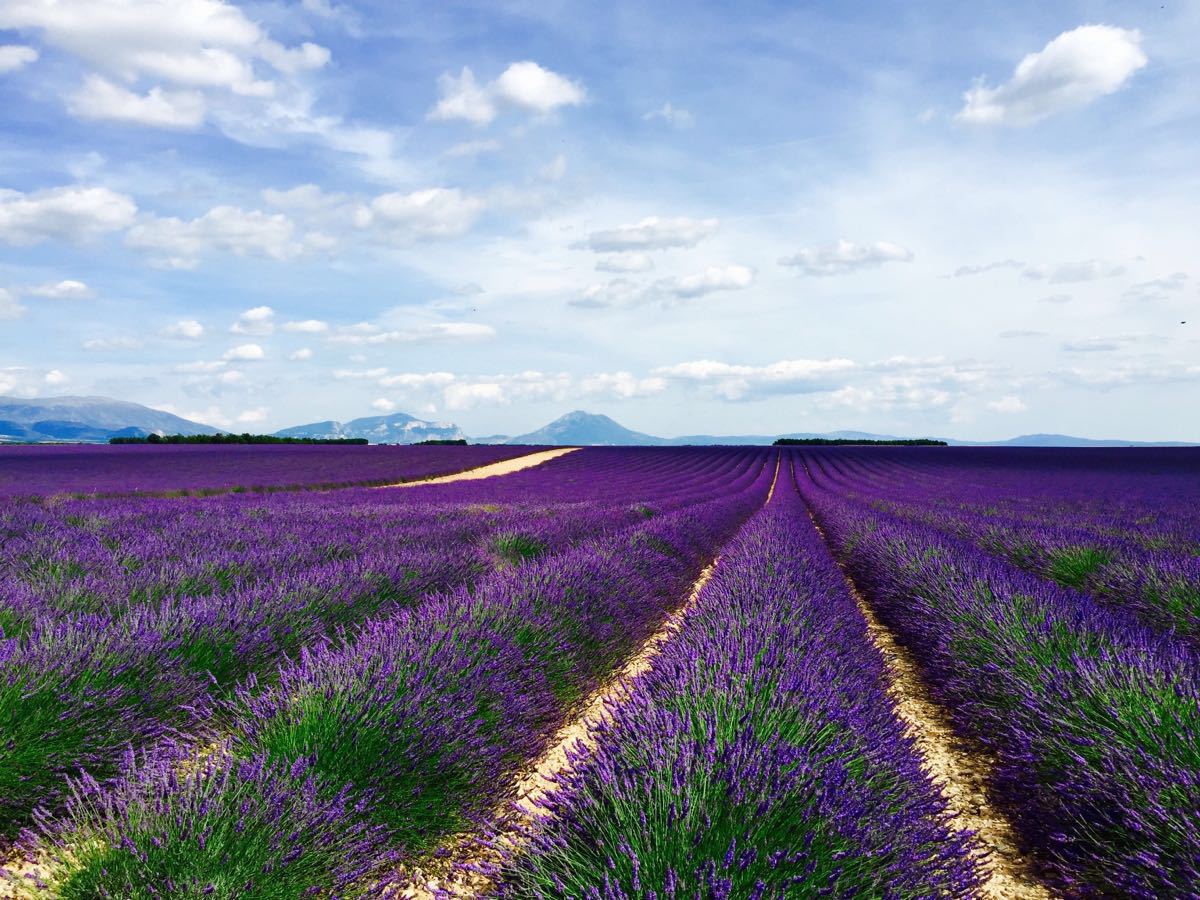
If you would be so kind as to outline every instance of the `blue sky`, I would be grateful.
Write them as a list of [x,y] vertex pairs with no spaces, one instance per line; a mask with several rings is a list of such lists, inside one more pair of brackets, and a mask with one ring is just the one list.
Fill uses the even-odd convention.
[[1200,439],[1200,237],[1200,93],[1200,2],[1159,4],[399,3],[323,0],[234,4],[223,0],[0,0],[0,395],[100,394],[143,402],[222,427],[257,430],[392,411],[457,422],[470,434],[526,431],[571,408],[588,408],[653,434],[864,430],[986,438],[1037,431],[1149,439]]

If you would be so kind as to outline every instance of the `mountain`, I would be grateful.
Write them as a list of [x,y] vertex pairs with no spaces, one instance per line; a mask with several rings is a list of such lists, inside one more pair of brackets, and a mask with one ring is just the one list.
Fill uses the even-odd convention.
[[0,442],[73,442],[104,443],[112,436],[144,436],[151,433],[172,434],[216,434],[218,429],[138,404],[101,397],[64,396],[47,398],[0,397]]
[[[478,443],[569,445],[682,446],[687,445],[770,445],[778,437],[797,439],[894,440],[902,439],[894,435],[847,430],[818,433],[796,432],[774,435],[691,435],[669,438],[656,437],[628,429],[607,416],[575,411],[562,416],[539,430],[505,440],[500,436],[472,439]],[[1149,442],[1089,439],[1057,434],[1031,434],[997,441],[965,441],[939,437],[951,446],[1069,447],[1180,446],[1198,446],[1181,442]]]
[[1093,439],[1076,437],[1067,435],[1039,433],[1019,436],[1009,439],[986,442],[976,442],[947,439],[947,443],[953,446],[991,446],[1014,447],[1151,447],[1200,446],[1195,444],[1180,442],[1153,442],[1112,439]]
[[821,433],[797,432],[774,436],[768,435],[731,435],[725,436],[703,435],[690,435],[665,439],[665,443],[676,446],[689,445],[770,445],[779,437],[793,439],[809,439],[818,438],[825,439],[878,440],[895,440],[894,436],[855,431],[836,431]]
[[366,439],[372,444],[411,444],[426,440],[456,440],[466,438],[460,428],[452,423],[436,423],[425,421],[404,413],[395,413],[390,415],[359,418],[345,423],[330,420],[287,428],[276,432],[276,436],[327,439],[352,438]]
[[664,439],[633,431],[622,426],[608,416],[577,410],[564,415],[538,430],[509,439],[504,443],[527,445],[597,445],[601,446],[622,445],[661,445],[669,443]]

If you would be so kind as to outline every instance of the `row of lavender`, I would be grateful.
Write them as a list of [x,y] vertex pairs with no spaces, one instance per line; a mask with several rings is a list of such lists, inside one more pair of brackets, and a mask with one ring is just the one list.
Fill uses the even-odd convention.
[[[992,473],[959,466],[913,467],[911,454],[858,452],[818,458],[817,463],[840,490],[893,515],[941,529],[972,542],[1022,568],[1066,586],[1084,591],[1110,606],[1131,611],[1150,627],[1176,634],[1196,648],[1200,643],[1200,454],[1171,454],[1172,467],[1146,467],[1156,458],[1153,454],[1139,465],[1139,454],[1135,450],[1122,470],[1076,477],[1074,481],[1033,467],[1027,468],[1024,492],[1013,497],[1013,485],[1004,477],[989,482]],[[1081,457],[1064,451],[1069,460]]]
[[[571,532],[575,519],[617,515],[621,522],[718,495],[761,465],[762,451],[631,451],[596,449],[576,453],[501,479],[390,490],[348,490],[263,497],[230,495],[202,500],[141,498],[0,505],[0,625],[11,637],[39,612],[97,612],[151,604],[169,598],[211,596],[271,586],[317,585],[335,580],[341,593],[355,596],[360,581],[373,581],[378,594],[399,591],[436,558],[441,548],[473,547],[489,534],[512,536],[493,550],[507,556],[530,548],[529,529],[549,540],[557,527]],[[406,559],[425,550],[434,556]]]
[[836,565],[810,520],[785,466],[772,501],[733,539],[681,628],[599,733],[596,754],[580,753],[529,831],[528,848],[498,867],[504,896],[612,900],[634,898],[834,896],[969,897],[977,887],[976,859],[966,836],[949,828],[944,802],[924,772],[887,696],[885,667]]
[[805,452],[805,466],[815,479],[802,486],[829,538],[883,620],[914,653],[937,699],[950,709],[957,727],[992,751],[998,761],[990,787],[1012,817],[1022,839],[1062,891],[1070,895],[1189,896],[1200,881],[1200,661],[1193,650],[1140,624],[1127,610],[1101,607],[1089,596],[1028,573],[968,542],[844,495],[842,485],[820,474],[835,464],[831,453]]
[[[678,602],[703,564],[763,499],[772,474],[763,451],[735,454],[743,463],[726,474],[720,497],[703,499],[720,486],[707,483],[691,504],[675,493],[674,510],[648,517],[639,503],[639,523],[552,555],[489,575],[474,585],[437,593],[416,606],[374,618],[283,663],[269,683],[248,679],[218,706],[228,732],[195,733],[189,741],[161,742],[148,754],[130,757],[121,779],[105,785],[90,777],[76,780],[64,815],[40,815],[37,832],[26,834],[28,853],[50,852],[47,887],[61,897],[242,896],[286,897],[330,891],[340,896],[380,889],[393,862],[417,858],[446,836],[506,798],[505,776],[534,756],[571,711]],[[214,741],[208,757],[196,757],[197,742]]]
[[211,492],[390,484],[449,474],[535,452],[539,448],[497,445],[441,446],[177,445],[71,446],[0,446],[0,497],[42,497],[63,495],[196,494]]
[[[64,776],[83,767],[102,780],[116,772],[126,747],[145,747],[170,734],[193,735],[224,726],[221,704],[251,675],[271,677],[280,662],[371,616],[384,620],[434,591],[472,585],[490,573],[632,525],[661,510],[741,489],[759,475],[766,457],[761,451],[704,453],[631,458],[615,451],[598,451],[591,459],[584,452],[511,477],[526,500],[519,508],[443,501],[436,487],[257,498],[79,501],[55,505],[19,504],[4,510],[0,579],[0,649],[0,840],[11,839],[38,804],[53,804],[65,787]],[[561,502],[588,469],[607,482],[606,503]]]

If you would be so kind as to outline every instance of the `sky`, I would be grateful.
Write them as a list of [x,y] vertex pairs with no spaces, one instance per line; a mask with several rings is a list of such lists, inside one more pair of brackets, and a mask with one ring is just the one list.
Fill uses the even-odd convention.
[[469,435],[524,433],[573,408],[609,414],[630,428],[661,435],[849,430],[987,440],[1040,431],[1137,440],[1200,439],[1200,2],[740,3],[327,0],[0,0],[0,396],[103,395],[142,403],[225,429],[267,431],[313,421],[397,412],[459,424]]

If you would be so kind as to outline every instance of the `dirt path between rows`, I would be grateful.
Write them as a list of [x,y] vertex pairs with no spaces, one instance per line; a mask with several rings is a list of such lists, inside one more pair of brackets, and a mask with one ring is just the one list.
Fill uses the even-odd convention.
[[567,447],[535,452],[453,474],[379,486],[381,489],[402,488],[449,483],[453,482],[484,479],[513,473],[542,464],[551,460],[582,449],[578,447]]
[[[478,480],[505,475],[531,468],[580,449],[579,447],[567,447],[536,452],[448,475],[381,486],[383,488],[413,487],[423,485],[448,483],[457,481]],[[27,876],[44,876],[47,870],[40,864],[24,857],[15,850],[8,859],[0,858],[0,900],[15,896],[16,885],[9,879],[15,876],[20,881],[27,880]]]
[[[431,900],[450,897],[460,900],[490,896],[495,890],[494,880],[485,874],[462,868],[464,864],[484,868],[501,860],[504,855],[521,849],[527,842],[528,826],[542,811],[539,806],[557,787],[557,780],[570,771],[573,764],[567,752],[587,757],[598,747],[597,727],[611,719],[613,709],[629,697],[637,677],[647,672],[668,641],[679,631],[719,562],[719,556],[703,569],[693,584],[687,598],[641,646],[618,672],[588,698],[581,714],[558,731],[547,749],[516,781],[515,817],[511,815],[509,806],[497,811],[494,821],[516,820],[484,845],[475,837],[460,839],[436,864],[438,871],[433,873],[417,868],[401,872],[401,886],[387,896],[412,900]],[[774,477],[765,502],[770,502],[778,482],[780,461],[777,456]]]
[[[843,568],[846,585],[867,624],[870,640],[883,656],[890,676],[889,692],[898,715],[914,739],[925,769],[940,789],[951,814],[950,826],[958,831],[973,831],[978,845],[988,854],[980,867],[983,880],[978,896],[992,900],[1051,900],[1054,896],[1033,876],[1028,858],[1019,851],[1012,825],[991,803],[985,786],[995,762],[987,752],[967,745],[956,735],[947,712],[933,700],[914,659],[879,618]],[[826,534],[808,512],[823,540]]]
[[505,854],[520,850],[527,843],[526,828],[541,811],[539,806],[557,786],[556,779],[570,771],[572,764],[567,751],[589,755],[597,748],[596,727],[612,718],[612,708],[629,697],[635,679],[649,669],[667,641],[678,631],[705,584],[709,581],[718,560],[714,559],[701,573],[693,584],[687,599],[641,647],[613,677],[589,697],[578,717],[561,728],[552,739],[550,746],[532,766],[518,776],[515,791],[517,798],[511,810],[508,803],[492,817],[494,821],[515,820],[511,826],[485,844],[476,836],[468,836],[457,841],[425,866],[401,870],[399,886],[386,896],[408,900],[439,900],[443,898],[476,898],[490,896],[494,891],[493,878],[462,866],[486,867],[498,863]]

